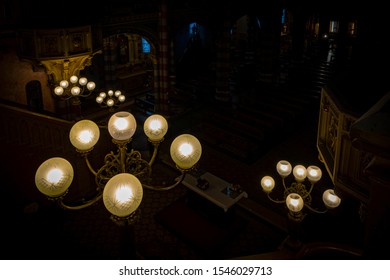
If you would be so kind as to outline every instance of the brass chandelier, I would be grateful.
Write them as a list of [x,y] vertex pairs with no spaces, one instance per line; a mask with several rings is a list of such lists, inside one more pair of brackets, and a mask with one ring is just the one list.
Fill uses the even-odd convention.
[[57,85],[54,89],[54,94],[60,98],[62,100],[67,100],[73,98],[83,97],[87,97],[92,93],[96,86],[96,85],[93,81],[89,81],[86,77],[79,77],[75,75],[73,75],[68,79],[70,80],[65,79],[60,81],[58,87]]
[[[263,190],[267,195],[270,200],[276,203],[285,203],[289,211],[289,218],[295,221],[302,221],[306,214],[302,211],[304,207],[315,213],[324,213],[331,209],[338,207],[341,202],[340,197],[335,193],[333,189],[328,189],[323,192],[322,199],[325,206],[324,210],[318,210],[312,206],[312,192],[316,183],[322,178],[322,170],[317,166],[312,165],[307,167],[300,165],[295,165],[293,169],[289,161],[281,160],[276,164],[276,169],[281,178],[284,190],[283,193],[283,199],[276,199],[271,197],[271,193],[275,186],[275,181],[272,177],[267,175],[262,178],[260,182]],[[286,179],[291,173],[292,172],[295,180],[289,185],[286,184]],[[307,188],[307,180],[310,186],[311,187]]]
[[151,115],[145,120],[143,128],[148,140],[153,146],[153,153],[148,161],[142,158],[141,152],[133,149],[127,151],[127,145],[131,142],[137,126],[136,118],[129,112],[121,110],[110,117],[107,127],[113,143],[118,147],[116,152],[112,151],[105,156],[103,166],[96,170],[92,166],[89,156],[99,139],[100,133],[98,125],[92,121],[86,119],[76,122],[70,130],[69,135],[70,142],[84,159],[89,171],[94,175],[97,188],[97,193],[93,198],[77,206],[67,205],[63,199],[67,193],[72,182],[74,174],[72,165],[65,159],[60,157],[51,158],[42,163],[38,168],[35,175],[35,183],[38,190],[49,198],[56,201],[63,209],[74,210],[83,209],[102,199],[107,210],[111,213],[111,217],[114,221],[122,223],[134,219],[136,211],[142,200],[144,188],[160,191],[172,189],[183,181],[186,173],[194,168],[201,156],[202,148],[197,138],[190,134],[181,134],[174,139],[170,147],[170,155],[181,175],[175,182],[168,186],[153,186],[148,184],[148,180],[152,175],[152,167],[157,155],[159,146],[163,141],[168,129],[167,119],[158,114]]

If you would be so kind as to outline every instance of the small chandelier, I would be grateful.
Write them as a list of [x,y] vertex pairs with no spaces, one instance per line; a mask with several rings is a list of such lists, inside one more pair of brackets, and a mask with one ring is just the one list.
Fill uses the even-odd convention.
[[[284,188],[283,200],[272,198],[270,195],[275,186],[275,180],[270,176],[264,176],[261,180],[261,185],[263,190],[267,195],[270,200],[276,203],[285,203],[289,211],[289,218],[296,221],[302,221],[305,215],[302,211],[304,207],[316,213],[324,213],[339,206],[341,199],[335,193],[333,189],[328,189],[323,192],[322,198],[323,202],[326,206],[324,210],[319,210],[311,206],[312,202],[312,198],[311,193],[315,184],[322,178],[322,172],[320,168],[313,165],[306,167],[302,165],[296,165],[293,169],[289,162],[285,160],[281,160],[276,164],[276,169],[282,180],[282,184]],[[286,185],[285,178],[290,175],[292,171],[295,181],[290,184],[292,185]],[[306,178],[310,184],[310,188],[308,189],[305,184]]]
[[90,120],[80,120],[73,125],[69,134],[70,141],[78,153],[84,157],[87,167],[94,176],[97,187],[97,193],[92,199],[76,206],[67,205],[63,200],[72,182],[74,174],[72,166],[66,159],[58,157],[51,158],[42,163],[38,168],[35,175],[35,183],[38,190],[49,198],[58,202],[63,209],[76,210],[85,208],[102,199],[106,208],[111,214],[113,220],[120,223],[134,219],[136,211],[142,200],[144,188],[160,191],[172,189],[183,181],[186,173],[194,168],[201,156],[202,148],[197,138],[190,134],[181,134],[172,141],[170,148],[170,155],[181,175],[175,182],[168,186],[153,186],[148,184],[152,175],[152,167],[157,155],[159,146],[168,130],[168,123],[163,116],[156,114],[151,115],[144,121],[144,132],[153,146],[153,153],[148,161],[142,158],[141,153],[136,150],[127,151],[127,146],[131,141],[136,130],[137,122],[131,113],[124,111],[120,111],[111,116],[108,123],[108,130],[117,149],[116,154],[112,151],[105,156],[103,166],[96,170],[92,166],[88,156],[92,151],[100,136],[100,130],[96,123]]
[[96,86],[94,82],[90,81],[88,81],[88,79],[84,77],[80,77],[80,78],[75,75],[72,75],[69,79],[69,81],[64,79],[65,80],[60,81],[59,85],[54,88],[54,94],[64,100],[66,100],[75,97],[87,97],[92,93]]
[[116,90],[115,92],[112,90],[108,90],[107,93],[103,91],[99,93],[95,100],[101,107],[105,108],[109,108],[109,110],[111,110],[119,105],[125,101],[125,96],[120,90]]

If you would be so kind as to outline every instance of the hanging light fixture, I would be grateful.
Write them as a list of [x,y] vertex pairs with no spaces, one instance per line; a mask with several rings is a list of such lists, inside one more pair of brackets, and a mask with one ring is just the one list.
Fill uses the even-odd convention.
[[[333,189],[328,189],[323,192],[322,199],[325,206],[325,210],[319,210],[313,207],[312,206],[312,198],[311,194],[315,184],[322,178],[322,172],[320,168],[313,165],[306,167],[302,165],[296,165],[293,169],[289,161],[282,160],[277,163],[276,168],[277,171],[282,180],[282,184],[284,188],[283,199],[275,199],[270,195],[275,186],[275,181],[272,177],[267,175],[262,178],[260,183],[264,192],[265,192],[270,200],[276,203],[285,203],[289,211],[289,217],[294,220],[298,221],[302,221],[305,215],[302,211],[304,207],[316,213],[324,213],[339,206],[341,199],[335,193]],[[285,179],[291,174],[292,171],[295,180],[290,185],[286,185]],[[310,184],[310,188],[307,188],[305,184],[306,178]]]
[[123,103],[126,99],[124,94],[119,90],[113,91],[115,90],[108,90],[107,93],[103,91],[99,93],[95,100],[101,107],[105,108],[109,108],[109,110],[111,110]]
[[90,172],[94,175],[97,186],[97,193],[93,198],[77,206],[67,205],[63,199],[67,193],[72,182],[74,174],[72,166],[66,159],[55,157],[47,160],[40,165],[36,172],[35,183],[39,191],[49,198],[58,202],[63,209],[74,210],[83,209],[102,199],[107,210],[111,213],[114,220],[119,221],[133,219],[136,211],[142,200],[144,188],[159,191],[172,189],[183,181],[185,174],[194,168],[201,157],[202,149],[201,145],[197,138],[190,134],[182,134],[175,138],[170,147],[170,155],[177,168],[181,173],[181,177],[168,186],[153,186],[148,184],[152,175],[152,167],[157,155],[159,146],[163,141],[168,129],[168,124],[165,118],[158,114],[151,115],[144,121],[144,132],[153,146],[153,153],[148,161],[142,158],[141,152],[133,149],[127,152],[127,145],[131,142],[137,126],[136,118],[130,113],[125,111],[120,111],[110,117],[107,128],[113,142],[117,147],[117,153],[111,152],[104,157],[104,165],[95,171],[89,159],[89,155],[100,138],[100,130],[96,123],[90,120],[80,120],[73,125],[69,134],[70,141],[78,153],[82,155]]
[[90,95],[93,91],[95,89],[96,85],[93,81],[89,81],[86,77],[79,77],[75,75],[73,75],[68,79],[70,80],[65,79],[60,81],[58,87],[57,85],[54,89],[54,94],[59,97],[63,100],[66,100],[71,98],[86,97]]

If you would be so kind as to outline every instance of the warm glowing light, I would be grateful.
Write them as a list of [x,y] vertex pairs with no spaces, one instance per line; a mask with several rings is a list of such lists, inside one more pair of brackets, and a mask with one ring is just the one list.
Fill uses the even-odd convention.
[[94,89],[95,89],[96,85],[94,82],[88,82],[87,85],[88,90],[91,91]]
[[76,86],[72,88],[71,91],[72,95],[76,96],[80,94],[81,90],[79,87]]
[[47,175],[47,178],[46,178],[49,183],[56,184],[62,179],[63,175],[63,171],[61,169],[57,168],[54,168],[50,170]]
[[115,123],[113,123],[116,128],[116,129],[120,130],[124,130],[128,127],[128,123],[126,119],[124,118],[118,118],[113,122]]
[[304,205],[303,199],[302,198],[299,194],[295,193],[291,193],[287,196],[286,200],[286,204],[289,210],[294,211],[292,212],[297,212],[301,211]]
[[131,189],[130,186],[124,185],[118,188],[115,193],[115,197],[118,203],[124,204],[130,202],[132,198],[133,194]]
[[317,182],[321,179],[322,175],[322,172],[320,168],[316,166],[309,166],[307,169],[307,176],[309,181],[313,183]]
[[335,208],[339,206],[341,202],[341,201],[340,197],[335,194],[334,190],[330,189],[324,191],[323,196],[323,201],[325,205],[329,208]]
[[79,138],[80,142],[84,143],[88,143],[91,142],[94,137],[93,133],[89,130],[81,130],[79,134]]
[[282,160],[278,162],[276,166],[277,171],[281,177],[286,177],[291,173],[291,169],[292,169],[291,165],[288,161],[284,160]]
[[293,174],[297,182],[301,182],[306,178],[307,172],[306,168],[302,165],[296,165],[293,170]]
[[63,80],[60,82],[60,86],[64,88],[67,88],[69,86],[69,82],[67,80]]
[[69,133],[69,138],[73,146],[80,151],[87,151],[93,148],[97,142],[100,136],[100,130],[96,123],[92,121],[88,120],[81,120],[74,124],[71,129]]
[[155,119],[151,121],[149,125],[149,128],[154,131],[159,131],[157,130],[161,129],[162,124],[161,123],[159,120]]
[[124,102],[125,100],[125,96],[124,95],[120,95],[119,97],[118,95],[118,99],[120,102]]
[[114,93],[113,90],[110,90],[107,92],[108,96],[113,96]]
[[184,143],[179,146],[179,151],[182,155],[186,157],[190,156],[193,152],[193,148],[191,144],[187,143]]
[[108,99],[107,102],[107,106],[112,107],[114,104],[115,103],[113,99]]
[[79,84],[83,86],[87,84],[87,79],[84,77],[83,77],[79,79]]
[[273,189],[275,185],[275,183],[274,179],[270,176],[264,176],[261,180],[261,185],[263,189],[263,191],[267,192],[271,192]]
[[59,86],[58,86],[54,89],[54,93],[57,95],[62,95],[64,91],[63,87]]
[[70,77],[71,84],[72,83],[74,84],[77,83],[78,79],[78,77],[74,75]]
[[101,96],[97,96],[99,97],[96,97],[96,102],[100,104],[101,103],[103,102],[103,98]]

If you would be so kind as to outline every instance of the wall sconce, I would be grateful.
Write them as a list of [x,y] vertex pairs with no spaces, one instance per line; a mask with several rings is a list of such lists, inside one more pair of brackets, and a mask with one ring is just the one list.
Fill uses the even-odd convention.
[[[302,211],[304,207],[316,213],[324,213],[339,206],[341,199],[335,193],[333,189],[329,189],[325,190],[322,196],[322,200],[326,207],[324,210],[318,210],[312,207],[312,198],[311,193],[315,184],[322,178],[322,172],[319,167],[312,165],[306,168],[302,165],[296,165],[293,169],[289,162],[285,160],[281,160],[276,164],[276,169],[282,180],[284,191],[283,200],[275,199],[270,196],[271,193],[275,186],[275,180],[270,176],[264,176],[261,180],[261,185],[263,190],[267,195],[270,200],[276,203],[286,203],[286,205],[289,210],[289,218],[295,221],[302,221],[305,215]],[[286,185],[285,178],[291,174],[292,172],[296,182],[292,182],[290,186]],[[305,181],[307,179],[311,185],[309,189],[306,188]]]
[[181,173],[181,177],[169,186],[153,186],[146,184],[152,175],[152,167],[158,152],[159,146],[168,130],[168,123],[163,116],[156,114],[149,116],[144,123],[144,132],[153,146],[153,153],[149,161],[143,159],[140,152],[133,149],[127,153],[127,144],[131,142],[136,129],[136,120],[130,112],[120,111],[111,116],[108,123],[108,130],[117,149],[117,153],[111,152],[104,157],[104,165],[97,170],[94,169],[88,157],[100,137],[100,130],[96,123],[90,120],[80,120],[73,125],[69,134],[70,142],[85,160],[89,170],[95,176],[95,180],[98,187],[96,196],[80,205],[76,206],[67,205],[63,200],[72,182],[74,175],[72,165],[65,159],[57,157],[51,158],[42,163],[37,169],[35,177],[35,183],[38,190],[49,198],[58,202],[63,209],[74,210],[83,209],[102,199],[113,220],[119,223],[127,223],[131,220],[135,219],[136,211],[142,200],[144,188],[160,191],[172,189],[183,181],[186,173],[194,168],[201,156],[202,148],[197,138],[189,134],[181,134],[172,141],[170,148],[170,155],[177,168]]
[[126,98],[125,97],[120,90],[116,90],[115,92],[112,90],[108,90],[106,94],[106,92],[100,92],[100,94],[96,97],[96,101],[101,107],[105,108],[109,108],[109,110],[112,110],[120,104],[124,102]]
[[91,81],[88,82],[87,78],[83,77],[80,78],[75,75],[73,75],[69,78],[69,82],[68,80],[64,80],[60,81],[59,85],[54,88],[54,94],[59,97],[63,100],[66,100],[75,97],[86,97],[90,95],[95,88],[95,83]]

